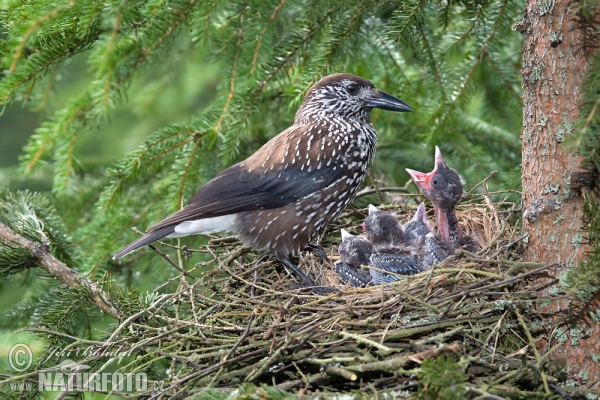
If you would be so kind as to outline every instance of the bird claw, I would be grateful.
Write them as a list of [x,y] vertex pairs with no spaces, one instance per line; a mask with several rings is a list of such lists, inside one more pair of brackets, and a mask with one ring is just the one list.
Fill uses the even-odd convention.
[[325,261],[329,262],[329,259],[326,252],[325,251],[322,246],[309,244],[304,249],[304,250],[312,253],[318,256],[319,257],[319,261],[322,263]]

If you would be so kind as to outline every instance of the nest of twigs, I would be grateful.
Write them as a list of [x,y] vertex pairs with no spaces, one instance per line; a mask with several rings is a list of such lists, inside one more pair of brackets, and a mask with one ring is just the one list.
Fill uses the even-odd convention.
[[[395,397],[417,395],[429,398],[458,398],[469,397],[510,398],[564,393],[557,383],[559,378],[535,346],[535,335],[548,317],[535,309],[539,295],[553,283],[544,273],[553,266],[522,262],[523,237],[519,229],[518,206],[503,200],[503,194],[486,192],[463,199],[457,211],[464,230],[475,237],[483,248],[478,254],[461,251],[425,272],[388,285],[358,289],[342,286],[333,269],[333,262],[322,262],[312,254],[302,254],[297,261],[301,269],[318,282],[341,290],[321,297],[306,289],[289,289],[295,281],[274,259],[262,257],[229,238],[217,239],[204,249],[212,254],[214,261],[196,267],[206,269],[194,283],[182,282],[177,292],[156,297],[145,312],[122,323],[112,340],[137,352],[136,366],[148,366],[157,358],[169,360],[169,376],[158,392],[147,393],[153,398],[205,394],[206,387],[212,387],[210,395],[237,390],[275,398],[283,395],[275,389],[304,393],[353,392],[368,396],[385,393]],[[358,234],[367,209],[354,209],[348,211],[321,236],[321,244],[329,253],[332,261],[336,258],[340,227]],[[420,198],[406,194],[383,208],[397,212],[402,221],[411,217]]]

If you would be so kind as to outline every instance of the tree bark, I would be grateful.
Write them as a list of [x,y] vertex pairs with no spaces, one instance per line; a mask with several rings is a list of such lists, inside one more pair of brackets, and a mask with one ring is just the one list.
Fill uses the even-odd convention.
[[[556,270],[556,276],[566,272],[582,259],[586,248],[581,224],[583,197],[575,190],[571,190],[572,175],[580,168],[582,159],[573,151],[560,144],[573,134],[578,124],[583,80],[594,50],[585,36],[584,21],[576,14],[579,3],[568,0],[553,0],[547,1],[529,0],[524,19],[515,25],[525,36],[522,76],[523,82],[522,178],[524,219],[524,229],[530,235],[525,257],[526,261],[545,262],[558,262],[562,266]],[[600,330],[598,325],[593,325],[593,332],[582,338],[580,330],[563,327],[570,338],[551,356],[565,358],[570,367],[569,376],[583,386],[595,385],[600,379],[600,367],[592,358],[600,355]],[[566,311],[569,306],[568,301],[556,301],[549,306],[548,311]],[[538,345],[545,346],[556,344],[556,339]]]

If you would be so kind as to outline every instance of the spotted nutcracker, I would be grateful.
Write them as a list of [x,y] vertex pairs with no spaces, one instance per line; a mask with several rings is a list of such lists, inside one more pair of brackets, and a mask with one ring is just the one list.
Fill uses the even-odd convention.
[[417,209],[413,217],[403,228],[405,235],[405,239],[406,243],[418,249],[424,255],[422,268],[425,269],[444,260],[451,252],[450,248],[443,241],[439,235],[434,232],[427,218],[424,203],[422,202]]
[[369,204],[369,213],[363,225],[366,237],[371,243],[373,247],[373,253],[370,258],[370,264],[373,268],[369,270],[374,285],[393,282],[402,279],[399,275],[413,275],[421,272],[427,268],[423,266],[425,258],[422,249],[422,243],[416,240],[409,242],[406,233],[395,214],[381,210]]
[[297,112],[293,125],[272,139],[247,159],[228,168],[197,190],[185,207],[149,228],[147,233],[114,255],[114,259],[118,259],[161,238],[174,238],[197,234],[220,232],[233,232],[238,234],[244,243],[254,248],[272,251],[281,262],[308,283],[313,283],[289,260],[290,256],[304,249],[315,236],[322,231],[327,223],[337,218],[354,198],[364,180],[368,166],[372,162],[377,141],[377,134],[370,120],[370,113],[373,108],[399,112],[413,111],[411,107],[402,101],[378,89],[369,81],[354,75],[342,73],[325,77],[310,88]]
[[435,152],[435,165],[433,170],[429,173],[424,173],[409,169],[405,169],[411,176],[416,185],[420,188],[424,195],[432,201],[433,205],[439,233],[442,240],[448,247],[451,255],[455,249],[461,247],[471,251],[477,251],[479,247],[474,238],[464,235],[455,212],[455,208],[463,193],[463,184],[459,174],[453,169],[448,167],[442,156],[440,149],[436,145]]
[[363,287],[368,286],[371,280],[371,276],[368,269],[362,269],[361,265],[367,266],[370,265],[370,260],[373,250],[371,243],[363,237],[353,235],[341,228],[341,235],[342,241],[337,252],[340,254],[340,260],[334,263],[335,272],[338,273],[344,283],[348,283],[353,287]]
[[376,252],[381,247],[401,245],[405,243],[404,232],[400,223],[396,215],[387,211],[381,210],[370,204],[368,205],[368,215],[362,225],[362,228],[366,237],[373,245]]

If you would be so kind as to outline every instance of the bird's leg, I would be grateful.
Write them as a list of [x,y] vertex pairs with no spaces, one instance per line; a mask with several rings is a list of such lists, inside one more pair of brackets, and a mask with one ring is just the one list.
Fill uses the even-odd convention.
[[322,296],[326,296],[332,294],[330,293],[339,292],[339,290],[331,287],[317,286],[312,279],[299,270],[297,266],[287,259],[278,259],[282,264],[292,270],[296,275],[302,279],[302,283],[298,285],[292,285],[291,289],[295,289],[304,285],[307,287],[311,287],[312,292],[318,295]]
[[325,251],[322,246],[318,245],[316,245],[308,244],[304,249],[304,250],[312,253],[318,256],[319,260],[322,264],[325,260],[329,262],[329,259],[326,252]]
[[310,286],[317,286],[311,278],[310,278],[301,271],[299,270],[297,266],[287,259],[279,259],[280,262],[285,266],[294,272],[303,282],[304,283],[309,285]]

